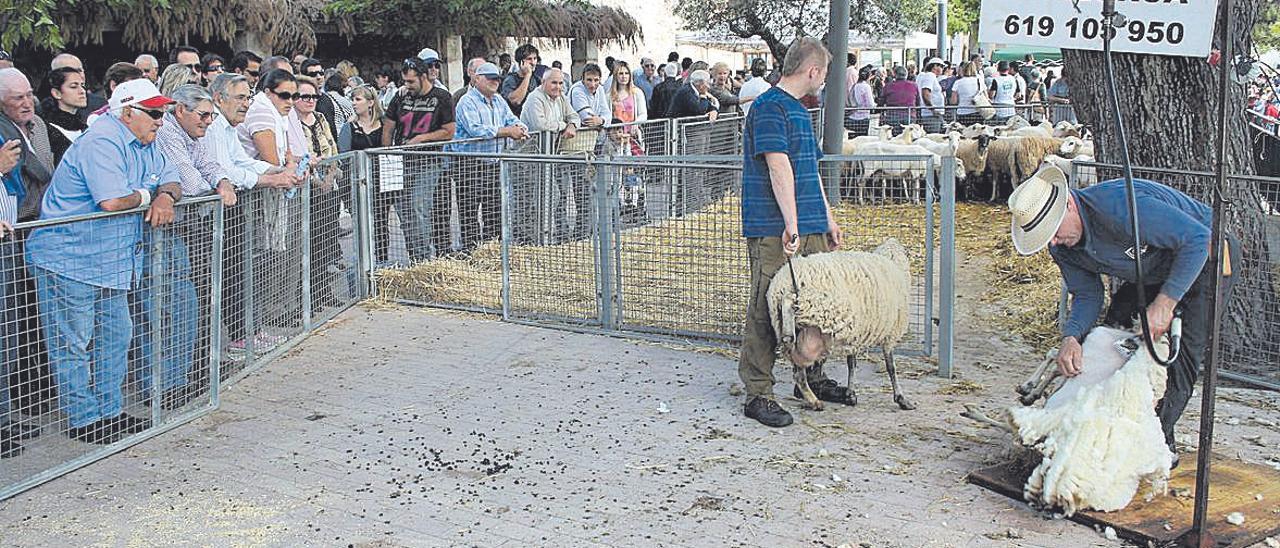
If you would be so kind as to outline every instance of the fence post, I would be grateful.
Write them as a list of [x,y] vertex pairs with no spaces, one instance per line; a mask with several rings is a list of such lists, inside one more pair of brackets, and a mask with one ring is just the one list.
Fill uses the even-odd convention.
[[502,317],[506,322],[511,319],[510,303],[511,299],[510,260],[510,246],[512,231],[513,208],[511,203],[513,195],[513,190],[508,172],[509,166],[508,161],[503,160],[499,161],[500,169],[500,214],[502,221],[500,245],[501,255],[501,301]]
[[208,374],[210,395],[210,406],[216,409],[220,403],[220,368],[223,344],[222,333],[223,249],[225,234],[225,208],[220,200],[213,209],[213,234],[210,264],[210,274],[211,280],[209,309],[211,318],[207,325],[210,329],[209,368]]
[[954,334],[955,283],[955,156],[947,156],[942,159],[942,181],[941,188],[942,202],[940,298],[939,361],[939,376],[946,378],[952,377]]
[[618,322],[614,312],[615,294],[613,256],[614,239],[613,235],[615,212],[609,173],[612,166],[598,165],[594,185],[594,195],[596,199],[598,245],[596,258],[599,269],[598,290],[600,297],[600,318],[602,327],[607,330],[617,330]]
[[245,336],[244,340],[245,346],[244,362],[242,368],[248,368],[256,359],[256,342],[258,330],[256,308],[255,269],[256,221],[257,209],[261,208],[262,194],[273,190],[257,190],[252,192],[245,204],[243,249],[244,273],[242,284],[242,290],[245,300],[244,325]]
[[362,150],[358,156],[360,160],[362,177],[359,181],[356,204],[353,208],[353,213],[358,215],[361,231],[361,237],[358,243],[359,247],[360,289],[362,298],[370,298],[376,294],[376,287],[374,283],[374,271],[375,267],[374,242],[375,237],[373,225],[373,167],[374,157]]
[[169,309],[164,299],[166,278],[164,274],[167,267],[165,263],[166,258],[165,247],[167,243],[167,229],[150,228],[152,236],[152,251],[148,275],[149,281],[141,290],[144,302],[149,303],[148,318],[149,323],[150,353],[151,363],[148,364],[151,379],[148,398],[151,403],[151,421],[153,425],[159,424],[161,414],[164,373],[162,363],[164,358],[163,345],[165,341],[165,319],[170,316],[162,312]]
[[[924,282],[925,313],[924,334],[924,352],[927,357],[933,355],[934,330],[933,318],[934,314],[934,279],[936,263],[934,249],[935,225],[934,220],[935,202],[938,198],[934,188],[941,188],[949,183],[944,173],[935,174],[935,170],[940,170],[943,166],[934,164],[931,157],[927,162],[928,167],[926,171],[925,186],[925,254],[926,264]],[[954,188],[954,181],[949,182]]]
[[311,279],[311,255],[312,251],[311,238],[311,214],[312,180],[313,176],[306,179],[302,192],[302,206],[301,235],[302,257],[301,261],[302,275],[302,302],[301,304],[303,333],[309,333],[312,327]]

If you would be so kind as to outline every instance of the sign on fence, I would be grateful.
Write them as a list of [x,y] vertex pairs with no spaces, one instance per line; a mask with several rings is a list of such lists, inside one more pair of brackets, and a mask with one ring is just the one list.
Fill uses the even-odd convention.
[[983,0],[981,4],[979,41],[985,43],[1018,44],[1067,49],[1103,50],[1103,31],[1112,33],[1112,51],[1179,56],[1204,57],[1209,55],[1218,0],[1117,0],[1117,11],[1126,18],[1121,28],[1105,27],[1101,16],[1102,0],[1052,0],[1037,2],[1021,0]]

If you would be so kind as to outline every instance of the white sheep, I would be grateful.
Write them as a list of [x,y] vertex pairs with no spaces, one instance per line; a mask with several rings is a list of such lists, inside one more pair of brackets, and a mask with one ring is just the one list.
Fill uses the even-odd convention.
[[1090,184],[1098,182],[1096,167],[1089,165],[1076,165],[1082,163],[1091,163],[1095,160],[1090,156],[1078,155],[1070,159],[1064,158],[1055,154],[1048,154],[1043,160],[1042,165],[1052,165],[1062,170],[1067,176],[1072,188],[1081,188],[1081,183]]
[[[912,198],[915,202],[919,203],[919,180],[924,178],[929,168],[929,161],[923,159],[917,160],[906,160],[885,159],[881,160],[861,160],[863,177],[857,188],[857,194],[860,204],[863,198],[863,190],[867,180],[883,178],[901,180],[905,195]],[[941,164],[941,156],[918,144],[904,144],[893,142],[874,142],[859,149],[859,154],[875,156],[903,155],[918,156],[929,156],[932,160],[932,165],[940,169]]]
[[1066,158],[1077,156],[1082,146],[1082,140],[1075,137],[1060,139],[1048,137],[1023,137],[1001,137],[991,144],[987,166],[991,174],[992,190],[991,200],[994,201],[998,198],[1002,180],[1007,178],[1010,182],[1010,186],[1015,188],[1038,169],[1046,155],[1054,153]]
[[892,355],[893,349],[907,331],[909,298],[911,286],[909,260],[905,249],[897,240],[889,238],[872,252],[838,251],[794,258],[774,275],[766,294],[772,324],[785,354],[792,361],[796,382],[807,404],[816,411],[823,406],[809,388],[805,368],[828,355],[845,355],[849,369],[849,394],[856,403],[852,382],[858,353],[878,345],[883,353],[895,400],[901,409],[908,410],[916,408],[899,390]]

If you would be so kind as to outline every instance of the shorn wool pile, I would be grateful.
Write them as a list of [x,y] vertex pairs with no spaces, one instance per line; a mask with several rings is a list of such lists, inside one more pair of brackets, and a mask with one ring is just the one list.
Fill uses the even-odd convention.
[[789,357],[795,368],[797,383],[810,407],[821,410],[821,405],[808,387],[803,368],[829,355],[849,356],[850,392],[856,354],[869,348],[880,347],[884,353],[896,403],[904,409],[915,408],[898,390],[891,353],[908,329],[908,302],[910,290],[909,260],[905,249],[897,240],[889,238],[872,252],[838,251],[794,258],[774,275],[767,293],[771,321],[781,343],[783,353]]
[[[1166,445],[1159,420],[1154,410],[1156,402],[1162,397],[1166,381],[1166,370],[1152,359],[1143,347],[1130,357],[1115,348],[1115,343],[1132,336],[1131,332],[1097,326],[1090,332],[1083,346],[1083,369],[1080,375],[1067,379],[1042,407],[1012,406],[1005,413],[1006,424],[996,424],[1011,431],[1015,442],[1040,453],[1042,459],[1024,485],[1024,498],[1033,504],[1060,508],[1069,516],[1080,510],[1117,511],[1127,506],[1144,483],[1148,486],[1147,497],[1165,493],[1173,456]],[[1168,353],[1166,343],[1156,345],[1161,356]],[[974,418],[972,408],[966,416]]]

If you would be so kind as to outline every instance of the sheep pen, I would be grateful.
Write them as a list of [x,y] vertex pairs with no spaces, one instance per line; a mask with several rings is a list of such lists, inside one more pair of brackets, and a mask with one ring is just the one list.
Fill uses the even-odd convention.
[[[622,323],[630,328],[663,333],[700,333],[719,340],[735,340],[740,335],[749,279],[745,243],[740,234],[739,199],[733,195],[691,214],[621,231],[616,260],[621,277],[617,279]],[[979,267],[994,272],[994,283],[984,285],[983,295],[961,294],[961,298],[977,298],[1001,304],[1002,313],[989,319],[1007,331],[1043,351],[1056,341],[1056,307],[1059,284],[1059,273],[1046,253],[1031,257],[1018,257],[1009,239],[1007,208],[985,204],[959,203],[956,208],[957,271]],[[592,241],[584,240],[544,246],[514,245],[510,247],[511,311],[520,317],[574,320],[586,325],[597,322],[596,271]],[[402,269],[377,270],[375,280],[381,298],[500,311],[501,307],[502,268],[499,244],[493,241],[473,251],[469,258],[447,258],[424,262]],[[842,201],[834,211],[845,232],[846,249],[871,250],[889,236],[901,242],[909,253],[913,277],[912,316],[921,314],[925,260],[925,207],[912,204],[857,205]],[[921,338],[919,319],[915,317],[903,344],[905,348]],[[940,207],[935,207],[935,223],[940,217]]]

